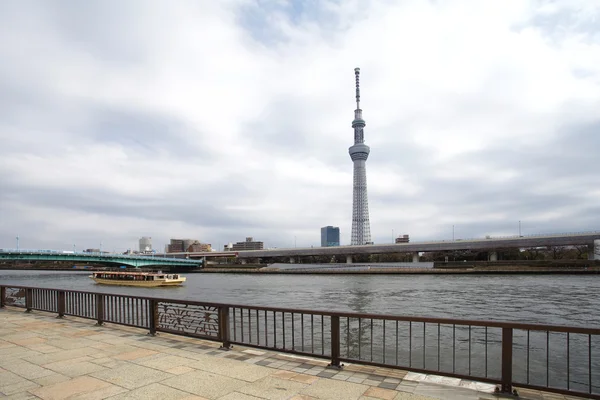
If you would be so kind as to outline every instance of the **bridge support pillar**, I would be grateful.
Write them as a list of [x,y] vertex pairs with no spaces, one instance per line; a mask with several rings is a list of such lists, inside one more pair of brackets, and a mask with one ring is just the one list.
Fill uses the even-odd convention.
[[489,261],[498,261],[498,256],[496,251],[491,251],[493,252],[489,252],[488,258],[489,256]]
[[589,245],[588,248],[588,260],[600,260],[600,240],[594,240],[593,244]]
[[347,255],[346,258],[346,263],[348,264],[352,264],[353,262],[353,260],[352,255]]
[[418,252],[414,252],[412,256],[412,262],[419,262],[419,254]]

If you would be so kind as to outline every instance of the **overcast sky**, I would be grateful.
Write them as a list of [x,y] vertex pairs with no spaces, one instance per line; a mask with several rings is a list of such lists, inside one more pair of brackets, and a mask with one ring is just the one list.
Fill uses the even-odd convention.
[[411,240],[452,239],[453,224],[456,238],[518,234],[520,220],[523,234],[600,230],[600,3],[596,0],[523,1],[311,0],[293,2],[280,0],[160,1],[139,0],[53,1],[8,0],[0,2],[0,248],[15,248],[18,234],[21,248],[83,249],[100,247],[120,251],[136,247],[139,236],[152,236],[155,248],[162,250],[169,238],[195,238],[221,249],[224,244],[252,236],[269,247],[318,246],[322,225],[340,226],[342,245],[350,242],[352,206],[352,164],[347,148],[353,144],[354,68],[361,67],[361,104],[366,122],[365,141],[371,148],[367,171],[371,230],[374,243],[392,242],[392,234],[410,234]]

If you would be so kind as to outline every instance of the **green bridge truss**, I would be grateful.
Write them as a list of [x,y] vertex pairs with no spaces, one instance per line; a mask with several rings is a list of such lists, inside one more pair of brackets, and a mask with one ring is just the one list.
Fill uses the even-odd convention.
[[103,264],[122,265],[134,267],[163,266],[198,267],[202,265],[202,260],[197,260],[170,258],[147,256],[125,255],[113,254],[85,253],[38,252],[32,252],[0,251],[0,261],[4,260],[9,261],[56,261],[102,263]]

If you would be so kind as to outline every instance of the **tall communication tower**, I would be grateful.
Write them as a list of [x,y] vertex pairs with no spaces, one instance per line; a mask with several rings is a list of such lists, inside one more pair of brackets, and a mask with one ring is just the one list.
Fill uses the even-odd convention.
[[370,224],[369,217],[366,174],[366,161],[370,152],[370,148],[364,142],[364,128],[366,124],[362,117],[362,111],[360,108],[360,91],[359,82],[360,68],[355,68],[356,96],[356,105],[355,116],[352,125],[354,132],[354,145],[349,148],[349,153],[354,165],[353,176],[353,207],[352,222],[351,245],[363,245],[371,243]]

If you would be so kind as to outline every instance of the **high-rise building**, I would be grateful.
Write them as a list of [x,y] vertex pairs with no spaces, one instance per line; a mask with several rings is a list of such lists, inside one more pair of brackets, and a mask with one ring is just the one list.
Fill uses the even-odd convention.
[[366,161],[370,152],[370,148],[364,142],[364,128],[366,124],[362,117],[362,111],[360,108],[359,68],[355,68],[356,100],[357,107],[352,125],[354,132],[354,145],[349,148],[349,153],[354,165],[353,170],[353,207],[352,220],[351,245],[359,245],[372,244],[371,240],[367,191],[366,168]]
[[186,252],[189,247],[193,244],[198,242],[199,244],[199,241],[194,239],[170,239],[170,244],[168,245],[167,252],[170,253]]
[[321,247],[331,247],[340,245],[340,236],[339,227],[327,226],[321,228]]
[[139,240],[139,252],[145,253],[147,252],[151,252],[152,250],[152,238],[150,237],[141,237]]
[[179,253],[184,252],[184,244],[182,239],[170,239],[170,243],[169,243],[167,252],[170,253]]
[[246,240],[243,242],[238,242],[233,244],[225,245],[224,247],[224,251],[232,251],[253,250],[262,250],[264,247],[264,243],[261,241],[254,241],[252,237],[246,237]]

